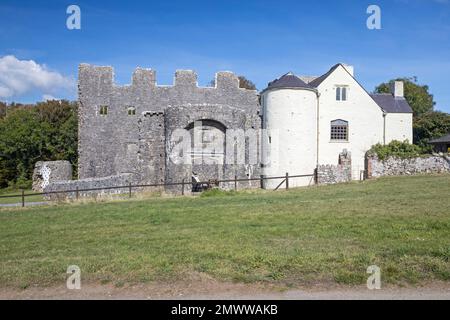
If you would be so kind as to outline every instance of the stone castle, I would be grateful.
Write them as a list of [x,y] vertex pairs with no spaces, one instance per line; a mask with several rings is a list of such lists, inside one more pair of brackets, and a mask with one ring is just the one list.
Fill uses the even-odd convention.
[[[388,143],[393,140],[412,140],[412,111],[403,95],[403,82],[392,83],[391,94],[369,94],[356,79],[352,65],[337,64],[320,77],[298,76],[288,73],[273,81],[261,92],[239,88],[239,78],[231,72],[217,72],[214,87],[198,87],[196,74],[191,70],[176,71],[173,85],[163,86],[156,83],[155,70],[137,68],[133,74],[131,85],[116,86],[112,68],[80,64],[79,69],[79,145],[78,180],[53,181],[46,186],[47,191],[123,186],[130,183],[143,185],[166,184],[166,190],[176,191],[181,188],[170,183],[185,181],[190,182],[194,175],[199,181],[259,178],[260,175],[280,177],[287,172],[292,175],[311,175],[290,180],[290,186],[303,186],[319,182],[337,182],[360,178],[364,169],[365,153],[375,143]],[[187,156],[189,161],[180,164],[171,157],[178,143],[172,139],[180,128],[202,143],[193,145]],[[263,132],[256,139],[232,140],[228,135],[235,130]],[[227,162],[225,157],[236,154],[238,149],[244,149],[244,161]],[[263,183],[264,188],[275,188],[283,180],[268,180]],[[244,187],[260,187],[260,180],[243,182]],[[229,188],[231,183],[221,183],[221,187]],[[257,157],[250,162],[251,155]]]
[[[98,178],[128,174],[132,176],[133,183],[148,184],[179,182],[183,179],[190,181],[194,171],[202,182],[211,179],[233,179],[235,175],[242,177],[248,177],[259,174],[259,165],[227,165],[223,163],[182,165],[174,164],[167,155],[170,147],[169,138],[174,130],[181,128],[192,130],[195,122],[200,122],[204,136],[210,131],[224,143],[224,131],[231,129],[261,128],[260,108],[257,91],[239,88],[239,81],[237,76],[230,72],[220,72],[216,74],[215,87],[198,87],[197,76],[193,71],[176,71],[173,86],[161,86],[156,84],[156,73],[152,70],[138,68],[133,73],[131,86],[118,86],[114,84],[112,68],[82,64],[79,68],[79,179]],[[212,156],[203,153],[203,157]]]

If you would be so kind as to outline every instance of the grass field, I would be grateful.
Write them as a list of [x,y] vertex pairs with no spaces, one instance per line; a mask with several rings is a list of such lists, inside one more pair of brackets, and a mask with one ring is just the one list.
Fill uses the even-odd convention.
[[159,198],[101,203],[69,204],[55,206],[8,209],[0,209],[0,286],[9,287],[45,286],[65,282],[67,266],[74,265],[80,266],[83,281],[110,282],[119,285],[152,281],[174,281],[187,278],[194,274],[205,273],[219,280],[243,282],[266,282],[289,286],[323,283],[364,284],[367,278],[366,268],[374,264],[380,266],[383,283],[400,284],[437,280],[450,281],[450,175],[385,178],[358,183],[277,191],[252,191],[199,197]]
[[[39,202],[44,201],[43,196],[41,195],[34,195],[34,193],[36,193],[31,190],[25,190],[25,194],[30,196],[26,196],[25,199],[26,202]],[[22,199],[21,196],[17,197],[13,197],[3,198],[0,197],[0,204],[2,204],[21,203]],[[21,195],[22,190],[0,190],[0,196],[18,195]]]

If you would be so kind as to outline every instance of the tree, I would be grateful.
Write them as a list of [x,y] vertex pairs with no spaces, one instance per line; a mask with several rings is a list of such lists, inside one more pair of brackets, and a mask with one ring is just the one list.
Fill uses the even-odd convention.
[[[238,76],[239,82],[239,88],[244,88],[250,90],[257,90],[255,84],[250,80],[249,80],[244,76]],[[214,79],[209,82],[209,86],[214,87],[215,85],[215,79]]]
[[33,166],[36,161],[40,158],[42,149],[45,144],[45,140],[41,130],[41,126],[37,119],[35,112],[20,108],[8,112],[8,114],[0,123],[0,164],[2,168],[2,176],[0,176],[0,186],[5,187],[12,182],[17,182],[18,178],[25,179],[30,179]]
[[77,161],[77,134],[78,127],[77,112],[77,103],[65,101],[48,101],[32,105],[24,105],[12,104],[8,106],[8,114],[0,122],[0,187],[5,187],[9,185],[16,185],[20,182],[21,186],[31,179],[35,163],[39,161],[68,160],[76,167]]
[[54,160],[68,160],[73,164],[77,164],[77,137],[78,133],[77,129],[78,125],[77,110],[77,103],[64,100],[60,101],[56,100],[52,101],[41,102],[36,105],[36,109],[39,121],[41,122],[48,138],[49,142],[47,149],[46,158]]
[[250,90],[256,90],[256,86],[255,85],[251,80],[249,80],[243,76],[239,76],[239,86],[240,88],[244,88]]
[[6,103],[2,102],[0,102],[0,119],[4,118],[6,115],[6,110],[7,106]]
[[418,116],[424,113],[433,111],[435,103],[433,99],[433,95],[428,92],[429,88],[427,85],[419,85],[415,76],[410,78],[404,77],[391,80],[387,83],[383,83],[376,87],[375,92],[378,93],[390,93],[390,84],[396,81],[404,81],[404,94],[406,99],[413,110],[414,116]]
[[426,151],[431,151],[431,147],[428,143],[429,140],[440,137],[450,132],[450,114],[444,112],[436,111],[432,111],[420,115],[414,118],[413,127],[413,137],[414,143],[422,147]]

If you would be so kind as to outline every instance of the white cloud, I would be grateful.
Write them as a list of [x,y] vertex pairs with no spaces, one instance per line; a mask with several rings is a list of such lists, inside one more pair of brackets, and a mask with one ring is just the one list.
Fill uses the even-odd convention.
[[45,65],[41,65],[32,60],[20,60],[12,55],[7,55],[9,56],[0,57],[0,98],[8,98],[23,95],[35,91],[42,91],[49,95],[48,92],[53,93],[59,90],[73,91],[75,87],[75,81],[58,73],[58,72],[49,70]]
[[53,100],[61,100],[57,98],[52,95],[48,94],[44,94],[42,97],[43,102],[44,101]]

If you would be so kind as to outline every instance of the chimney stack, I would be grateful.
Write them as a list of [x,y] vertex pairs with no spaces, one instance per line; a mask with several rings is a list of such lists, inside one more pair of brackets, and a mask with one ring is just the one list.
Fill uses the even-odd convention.
[[342,65],[354,78],[354,66],[345,64],[344,62]]
[[395,98],[403,98],[404,96],[404,85],[403,81],[395,81],[390,83],[390,90],[392,94]]

